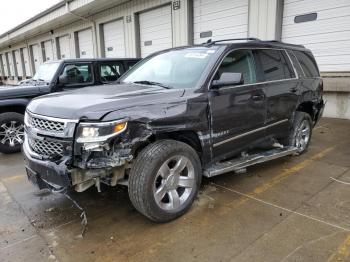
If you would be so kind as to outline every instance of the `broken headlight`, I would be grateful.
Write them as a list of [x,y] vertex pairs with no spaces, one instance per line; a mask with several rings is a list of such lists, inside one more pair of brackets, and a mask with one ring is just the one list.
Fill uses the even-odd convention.
[[93,122],[95,123],[88,122],[79,124],[77,132],[77,143],[93,143],[104,142],[113,137],[125,131],[127,127],[127,120],[116,120],[118,121],[106,122]]

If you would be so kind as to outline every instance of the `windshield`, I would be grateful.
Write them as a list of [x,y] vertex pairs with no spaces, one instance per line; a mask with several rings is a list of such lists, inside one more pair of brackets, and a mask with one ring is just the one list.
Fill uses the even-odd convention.
[[171,50],[143,60],[127,72],[120,80],[120,82],[125,83],[157,84],[164,87],[171,88],[192,88],[196,86],[203,72],[217,50],[213,48],[192,48],[190,49]]
[[48,64],[44,64],[40,65],[37,71],[32,79],[38,81],[42,81],[51,82],[51,81],[55,74],[60,64],[61,63],[46,63]]

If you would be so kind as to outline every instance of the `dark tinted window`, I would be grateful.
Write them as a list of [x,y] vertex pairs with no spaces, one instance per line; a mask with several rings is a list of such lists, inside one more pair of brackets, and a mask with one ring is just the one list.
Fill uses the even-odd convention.
[[133,67],[137,62],[138,61],[128,61],[126,64],[126,68],[127,66],[126,71]]
[[317,77],[319,76],[319,72],[317,66],[317,65],[313,57],[310,53],[298,51],[294,51],[294,53],[298,60],[303,70],[305,77]]
[[296,69],[298,76],[303,76],[303,72],[301,67],[295,55],[292,50],[289,50],[287,51],[290,58],[293,64],[295,69]]
[[121,62],[117,62],[113,63],[104,63],[100,64],[100,71],[101,81],[104,82],[112,82],[118,80],[119,78],[124,72],[123,66]]
[[215,79],[219,79],[222,73],[226,72],[235,73],[242,73],[244,81],[244,84],[247,84],[256,83],[256,72],[255,68],[254,59],[251,51],[249,50],[236,50],[227,55],[224,59],[217,72]]
[[294,78],[295,76],[290,63],[282,53],[278,50],[266,49],[256,50],[256,54],[257,53],[260,60],[261,67],[264,81],[268,81],[279,80]]
[[67,65],[65,66],[61,75],[66,77],[68,83],[65,85],[70,85],[85,84],[92,83],[93,81],[92,69],[90,64],[82,64],[78,63],[80,64],[73,64]]

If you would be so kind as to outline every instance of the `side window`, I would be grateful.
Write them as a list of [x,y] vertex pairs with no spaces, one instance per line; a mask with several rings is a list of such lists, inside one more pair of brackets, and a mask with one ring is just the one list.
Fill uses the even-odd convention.
[[119,62],[116,63],[100,64],[100,71],[101,81],[106,83],[108,82],[112,82],[118,80],[119,78],[124,72],[122,64]]
[[220,66],[214,79],[219,79],[222,73],[226,72],[235,73],[242,73],[244,81],[244,84],[249,84],[256,83],[256,73],[253,55],[250,50],[237,50],[228,54],[223,60]]
[[303,70],[305,77],[319,77],[319,73],[316,62],[312,55],[310,53],[298,51],[294,51],[294,53],[298,60]]
[[290,59],[285,51],[280,51],[280,53],[282,57],[282,66],[284,73],[286,79],[295,78],[296,76],[294,71],[293,66]]
[[263,75],[264,79],[264,81],[267,81],[282,80],[286,78],[285,74],[285,70],[289,71],[285,68],[287,66],[286,62],[281,55],[280,51],[276,50],[268,49],[263,49],[261,50],[256,50],[256,52],[259,58]]
[[83,84],[89,84],[93,82],[93,78],[91,65],[89,64],[71,64],[65,66],[61,75],[66,77],[66,86],[72,85]]
[[295,55],[292,50],[288,50],[287,52],[297,72],[298,76],[303,76],[304,74],[300,65]]
[[126,63],[126,71],[127,71],[134,66],[137,62],[138,61],[129,61],[127,62]]

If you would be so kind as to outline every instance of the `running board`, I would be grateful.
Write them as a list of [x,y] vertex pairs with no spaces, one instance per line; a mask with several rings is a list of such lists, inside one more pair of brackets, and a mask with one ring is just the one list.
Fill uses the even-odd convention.
[[229,161],[217,163],[206,169],[204,171],[203,175],[206,177],[211,177],[223,174],[223,173],[232,172],[240,173],[244,172],[246,167],[260,163],[266,162],[272,160],[297,153],[298,149],[294,147],[286,147],[284,148],[272,149],[264,152],[246,156],[243,156]]

